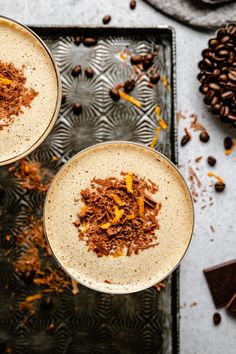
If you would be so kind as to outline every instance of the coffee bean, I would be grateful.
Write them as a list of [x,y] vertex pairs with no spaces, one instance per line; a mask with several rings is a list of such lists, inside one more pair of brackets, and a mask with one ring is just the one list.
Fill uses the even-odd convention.
[[211,90],[209,90],[204,99],[205,104],[210,105],[213,98],[215,94],[215,92]]
[[80,103],[78,102],[73,105],[73,110],[74,114],[79,115],[82,111],[82,107]]
[[108,24],[111,20],[111,16],[107,15],[103,17],[103,23],[104,25]]
[[220,44],[215,48],[215,52],[219,53],[218,52],[222,49],[226,47],[225,46],[224,44]]
[[230,113],[229,115],[228,113],[228,119],[234,121],[236,121],[236,114],[234,114]]
[[151,76],[150,77],[150,82],[153,84],[157,84],[159,82],[160,78],[160,74],[159,73],[155,73]]
[[215,38],[211,38],[208,43],[210,47],[215,48],[219,43],[217,39]]
[[229,24],[227,27],[227,33],[232,36],[233,35],[236,33],[236,25],[234,24]]
[[83,42],[84,46],[89,47],[95,46],[97,43],[97,39],[89,37],[85,37],[83,40]]
[[223,29],[218,30],[217,34],[217,38],[220,39],[221,39],[227,34],[226,30],[222,28]]
[[218,52],[218,56],[223,57],[227,57],[229,55],[229,51],[227,50],[221,50]]
[[80,45],[82,41],[81,36],[76,36],[75,38],[74,36],[74,41],[75,45],[78,45],[76,46]]
[[81,74],[82,70],[81,65],[76,65],[73,69],[71,73],[73,77],[77,77]]
[[201,93],[206,94],[207,94],[208,90],[209,92],[209,87],[205,84],[206,85],[201,85],[199,89]]
[[132,55],[130,61],[131,59],[131,64],[133,65],[137,65],[142,63],[143,59],[141,55]]
[[85,74],[87,78],[92,78],[94,75],[94,71],[91,67],[87,67],[85,70]]
[[118,101],[120,99],[120,95],[118,90],[115,88],[111,88],[113,89],[110,89],[109,93],[111,98],[115,101]]
[[207,143],[208,142],[210,138],[209,134],[205,131],[201,132],[199,136],[200,140],[204,143]]
[[214,188],[215,186],[215,191],[219,193],[224,191],[225,187],[225,183],[221,182],[216,182]]
[[219,80],[225,82],[229,81],[228,80],[228,76],[226,74],[222,74],[219,76]]
[[217,83],[211,82],[212,83],[208,83],[210,84],[208,85],[210,89],[214,90],[215,91],[220,91],[221,88],[220,87]]
[[190,140],[190,136],[187,134],[186,134],[182,137],[181,142],[181,146],[185,146]]
[[223,101],[231,99],[234,95],[235,94],[231,91],[227,91],[221,94],[221,98]]
[[132,1],[130,1],[130,9],[133,10],[136,8],[136,1],[134,0]]
[[125,81],[124,86],[124,91],[127,93],[131,92],[134,88],[135,86],[135,81],[132,79],[130,80]]
[[225,137],[224,142],[224,146],[225,150],[227,150],[231,149],[231,148],[233,145],[233,141],[231,137],[230,136],[226,136],[228,137]]
[[211,106],[215,106],[217,103],[218,105],[219,99],[217,96],[213,96],[213,97],[211,101]]
[[220,110],[220,115],[223,117],[227,117],[229,114],[229,107],[227,106],[222,106]]
[[213,321],[215,325],[219,325],[221,321],[221,315],[218,313],[214,313],[213,317]]
[[203,65],[208,68],[208,70],[213,68],[213,63],[207,58],[205,58],[203,62]]
[[228,78],[232,81],[236,82],[236,71],[231,70],[230,72],[229,70]]
[[153,55],[151,54],[147,54],[143,59],[143,66],[146,71],[152,64],[153,62]]
[[223,57],[215,56],[214,58],[214,62],[215,61],[218,63],[226,61],[225,60],[225,58]]
[[207,159],[208,164],[213,167],[214,167],[216,163],[216,159],[212,156],[209,156]]
[[221,105],[219,104],[215,104],[217,105],[212,106],[212,108],[211,108],[213,113],[215,114],[219,114],[220,113]]
[[222,38],[221,38],[220,42],[222,43],[226,43],[230,40],[230,36],[226,35]]
[[212,76],[216,78],[220,75],[221,71],[218,69],[214,69],[213,73],[212,71]]

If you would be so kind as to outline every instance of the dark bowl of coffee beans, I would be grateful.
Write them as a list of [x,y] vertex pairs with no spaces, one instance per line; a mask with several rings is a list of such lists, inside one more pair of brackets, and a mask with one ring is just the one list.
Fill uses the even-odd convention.
[[202,83],[199,89],[202,94],[205,95],[204,100],[205,104],[208,105],[213,114],[217,115],[223,122],[230,123],[236,128],[236,23],[231,23],[223,27],[222,27],[217,31],[216,36],[210,39],[208,43],[208,48],[203,50],[202,55],[203,59],[199,63],[200,72],[198,75],[198,80]]

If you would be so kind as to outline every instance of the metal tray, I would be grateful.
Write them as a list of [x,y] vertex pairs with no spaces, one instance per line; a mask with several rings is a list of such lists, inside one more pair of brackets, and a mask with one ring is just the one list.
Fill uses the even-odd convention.
[[[42,145],[29,156],[26,160],[37,160],[53,174],[71,157],[80,150],[99,142],[111,140],[130,140],[150,145],[154,135],[157,123],[154,108],[157,103],[160,107],[162,116],[168,124],[168,129],[162,132],[155,147],[177,163],[176,127],[175,114],[176,102],[175,79],[175,35],[173,29],[167,27],[145,28],[107,28],[57,27],[31,27],[37,34],[44,39],[55,58],[62,76],[63,92],[67,98],[62,104],[60,114],[53,131]],[[0,353],[29,354],[46,353],[61,354],[92,353],[133,354],[176,353],[178,349],[178,270],[166,280],[166,287],[160,293],[153,288],[137,293],[123,296],[98,293],[81,286],[78,294],[74,295],[70,286],[60,294],[51,293],[52,307],[48,310],[42,310],[41,299],[36,302],[34,314],[20,309],[19,305],[26,297],[35,293],[35,286],[16,272],[14,265],[21,251],[15,241],[27,225],[29,216],[41,217],[45,192],[24,190],[7,166],[0,169],[0,322]],[[151,51],[157,51],[154,63],[161,75],[166,77],[170,85],[170,90],[161,82],[154,88],[148,88],[146,76],[140,79],[131,94],[142,102],[142,107],[138,108],[125,101],[113,102],[109,96],[109,89],[118,83],[123,82],[132,75],[129,56],[122,59],[117,55],[126,48],[131,53],[145,54]],[[81,64],[83,68],[91,66],[96,73],[92,79],[86,78],[83,73],[79,78],[72,78],[71,69],[77,64]],[[98,43],[95,47],[75,46],[73,36],[97,37]],[[82,103],[83,111],[78,117],[72,113],[72,104],[78,100]],[[51,258],[43,254],[41,259],[42,263],[50,262],[55,267],[57,266]],[[19,168],[19,162],[9,167]],[[38,293],[41,286],[37,286]]]

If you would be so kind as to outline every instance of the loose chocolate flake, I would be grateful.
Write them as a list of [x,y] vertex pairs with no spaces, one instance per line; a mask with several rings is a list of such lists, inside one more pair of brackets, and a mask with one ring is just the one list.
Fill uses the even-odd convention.
[[221,315],[218,313],[214,313],[213,317],[213,321],[215,325],[219,325],[221,321]]
[[23,113],[23,107],[30,107],[30,105],[33,100],[38,94],[34,89],[25,87],[26,79],[23,71],[24,67],[20,69],[15,68],[12,63],[5,63],[0,60],[0,130],[10,125],[14,122],[14,118],[19,115]]
[[88,246],[88,250],[96,253],[98,257],[107,256],[119,257],[124,255],[129,256],[136,254],[144,250],[158,245],[156,232],[159,228],[157,217],[161,207],[161,203],[156,202],[149,194],[155,194],[158,189],[155,183],[146,180],[133,173],[127,173],[121,172],[122,179],[111,177],[104,179],[94,178],[90,184],[90,188],[81,191],[82,200],[85,204],[78,214],[78,218],[74,223],[79,232],[78,236],[80,240],[84,240]]

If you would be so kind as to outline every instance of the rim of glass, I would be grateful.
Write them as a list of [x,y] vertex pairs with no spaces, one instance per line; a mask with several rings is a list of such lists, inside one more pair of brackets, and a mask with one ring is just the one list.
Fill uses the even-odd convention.
[[[89,147],[81,151],[75,155],[65,163],[55,175],[51,184],[47,192],[44,204],[43,211],[43,224],[45,236],[51,250],[54,258],[62,269],[73,279],[82,285],[93,290],[105,293],[114,294],[126,294],[138,292],[146,289],[151,287],[167,278],[177,268],[184,257],[189,247],[192,240],[194,230],[195,220],[195,216],[193,199],[188,186],[182,174],[172,161],[163,154],[155,150],[140,143],[133,142],[127,141],[110,141],[97,144]],[[152,282],[146,286],[137,287],[133,290],[124,290],[126,291],[112,289],[112,284],[106,284],[101,288],[91,285],[86,284],[75,277],[62,265],[60,261],[55,254],[53,249],[51,246],[49,238],[47,234],[46,221],[46,209],[48,202],[49,196],[53,188],[55,183],[60,176],[70,163],[75,160],[81,155],[86,152],[90,150],[95,149],[100,146],[113,145],[113,144],[128,145],[133,145],[138,146],[145,149],[153,152],[160,156],[164,159],[173,167],[180,177],[188,193],[191,202],[192,214],[192,228],[190,237],[188,243],[184,252],[179,260],[175,266],[163,277],[159,278],[154,282]]]
[[0,166],[3,166],[17,161],[26,156],[36,149],[46,138],[49,134],[53,127],[58,117],[59,112],[61,104],[62,94],[62,87],[60,75],[57,65],[49,49],[43,40],[33,31],[27,26],[17,21],[7,17],[0,15],[0,20],[2,19],[14,24],[23,28],[31,34],[38,41],[39,41],[42,46],[43,47],[52,63],[56,76],[57,84],[57,97],[55,105],[55,108],[50,121],[46,129],[43,133],[33,145],[25,151],[8,159],[1,161],[0,162]]

